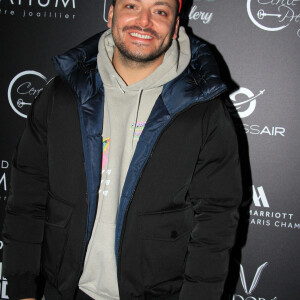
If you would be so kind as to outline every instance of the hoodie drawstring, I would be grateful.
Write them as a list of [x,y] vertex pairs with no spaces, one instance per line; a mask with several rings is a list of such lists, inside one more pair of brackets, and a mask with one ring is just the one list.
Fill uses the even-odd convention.
[[113,79],[114,77],[115,82],[116,82],[118,87],[123,94],[125,94],[125,92],[122,88],[116,77],[114,75],[110,75],[112,76]]
[[140,107],[141,97],[143,90],[144,89],[140,88],[138,94],[138,98],[136,112],[135,117],[136,115],[135,121],[133,125],[133,129],[132,144],[132,152],[134,148],[134,138],[136,133],[136,129],[138,117],[139,107]]

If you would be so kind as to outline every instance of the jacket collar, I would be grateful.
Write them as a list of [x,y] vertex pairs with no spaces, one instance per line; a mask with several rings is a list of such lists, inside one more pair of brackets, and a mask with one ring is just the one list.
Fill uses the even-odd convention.
[[[170,115],[172,116],[186,107],[196,102],[207,101],[215,97],[219,94],[226,90],[225,84],[221,81],[216,63],[214,57],[207,44],[198,38],[190,36],[190,41],[192,58],[190,63],[183,73],[165,85],[162,92],[162,99]],[[97,68],[97,64],[98,42],[102,33],[98,33],[78,46],[61,55],[52,58],[59,73],[63,79],[67,81],[83,104],[93,98],[99,91],[103,90],[103,84]]]
[[53,59],[54,64],[60,76],[65,80],[66,80],[83,104],[94,97],[102,88],[103,90],[103,84],[98,72],[97,65],[97,61],[98,45],[99,39],[102,33],[98,33],[82,43],[76,47],[68,51],[64,54],[56,56]]

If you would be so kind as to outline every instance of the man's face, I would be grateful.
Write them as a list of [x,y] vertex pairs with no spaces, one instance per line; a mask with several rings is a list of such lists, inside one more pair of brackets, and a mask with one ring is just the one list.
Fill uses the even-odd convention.
[[177,38],[177,34],[179,23],[179,17],[177,17],[177,0],[117,0],[115,6],[110,7],[108,18],[108,27],[112,29],[112,33],[116,48],[120,55],[129,60],[137,62],[148,62],[163,58],[163,56],[171,44],[172,40]]

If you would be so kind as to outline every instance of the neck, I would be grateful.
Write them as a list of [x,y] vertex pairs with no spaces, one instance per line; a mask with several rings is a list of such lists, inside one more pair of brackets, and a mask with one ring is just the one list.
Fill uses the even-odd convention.
[[130,85],[143,79],[150,75],[162,62],[164,57],[163,55],[153,61],[145,62],[140,62],[134,61],[123,56],[116,47],[114,47],[113,64],[114,68],[127,85]]

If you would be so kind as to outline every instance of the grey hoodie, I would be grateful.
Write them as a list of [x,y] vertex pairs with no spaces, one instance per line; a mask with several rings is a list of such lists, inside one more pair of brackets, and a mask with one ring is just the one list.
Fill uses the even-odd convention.
[[162,64],[148,76],[142,80],[128,86],[118,74],[112,64],[114,44],[110,28],[101,37],[99,43],[99,52],[97,57],[98,69],[104,85],[105,97],[104,104],[103,139],[102,174],[99,192],[97,213],[85,260],[83,273],[80,279],[79,288],[95,300],[111,299],[119,299],[116,261],[114,250],[116,219],[120,198],[126,175],[139,138],[145,125],[156,100],[162,91],[163,85],[178,76],[188,65],[191,57],[189,39],[185,32],[183,27],[180,27],[178,40],[173,40],[172,45],[165,54]]

